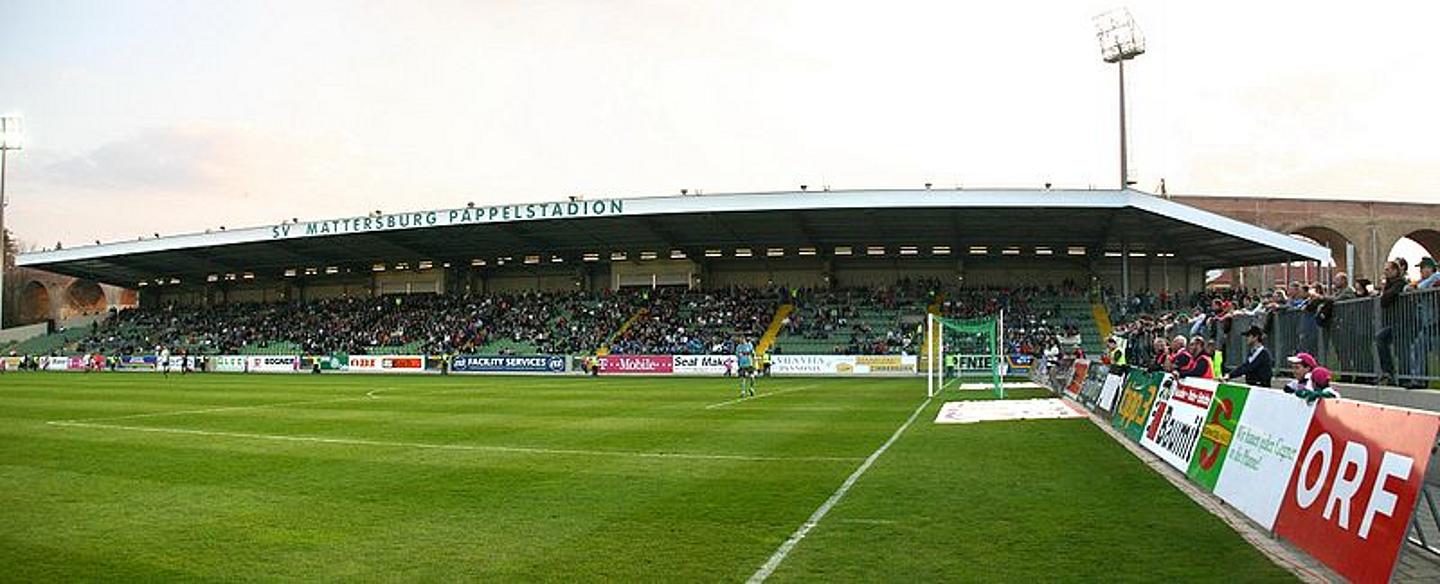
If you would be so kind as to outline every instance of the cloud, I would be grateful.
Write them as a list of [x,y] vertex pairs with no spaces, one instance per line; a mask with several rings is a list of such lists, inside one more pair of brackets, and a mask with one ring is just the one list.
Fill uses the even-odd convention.
[[147,129],[133,136],[105,144],[90,152],[45,164],[39,169],[35,181],[50,188],[107,191],[136,189],[157,190],[177,190],[200,189],[213,185],[223,179],[235,153],[244,149],[254,139],[241,131],[220,126],[185,126]]

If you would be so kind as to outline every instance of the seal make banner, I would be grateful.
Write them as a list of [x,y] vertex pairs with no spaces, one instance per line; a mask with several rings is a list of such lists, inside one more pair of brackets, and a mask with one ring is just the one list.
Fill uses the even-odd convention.
[[1274,533],[1288,540],[1353,582],[1387,582],[1390,578],[1414,510],[1440,426],[1440,417],[1432,413],[1343,400],[1323,400],[1317,404],[1275,522]]
[[[673,373],[695,375],[724,375],[738,371],[738,358],[733,355],[675,355],[673,359]],[[772,361],[772,370],[774,366]]]
[[450,370],[457,373],[563,373],[565,369],[565,356],[556,355],[514,356],[490,355],[462,355],[452,358]]
[[1197,446],[1202,424],[1209,409],[1214,395],[1215,386],[1213,381],[1198,379],[1183,379],[1176,383],[1162,385],[1150,413],[1145,431],[1141,437],[1140,444],[1181,472],[1187,472]]

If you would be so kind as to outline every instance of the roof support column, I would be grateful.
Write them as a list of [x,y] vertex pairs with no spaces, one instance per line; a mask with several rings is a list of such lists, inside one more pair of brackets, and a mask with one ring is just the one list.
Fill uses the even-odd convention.
[[1130,256],[1128,244],[1122,244],[1121,253],[1122,289],[1122,296],[1128,300],[1131,296]]

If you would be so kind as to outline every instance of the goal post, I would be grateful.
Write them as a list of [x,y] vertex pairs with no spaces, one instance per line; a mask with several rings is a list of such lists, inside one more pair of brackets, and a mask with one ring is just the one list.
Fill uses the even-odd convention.
[[934,396],[947,389],[989,389],[998,397],[1004,398],[1003,378],[1005,362],[1001,354],[1003,331],[1003,312],[997,316],[975,319],[954,319],[927,314],[926,370],[927,380],[927,395]]

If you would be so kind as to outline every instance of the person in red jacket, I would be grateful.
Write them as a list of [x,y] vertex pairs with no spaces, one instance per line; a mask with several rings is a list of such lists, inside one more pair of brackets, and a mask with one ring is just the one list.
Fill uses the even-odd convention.
[[1213,365],[1210,357],[1206,350],[1206,343],[1203,337],[1197,335],[1191,339],[1188,347],[1189,357],[1187,364],[1182,367],[1177,358],[1177,373],[1180,378],[1195,377],[1210,379],[1214,377]]

